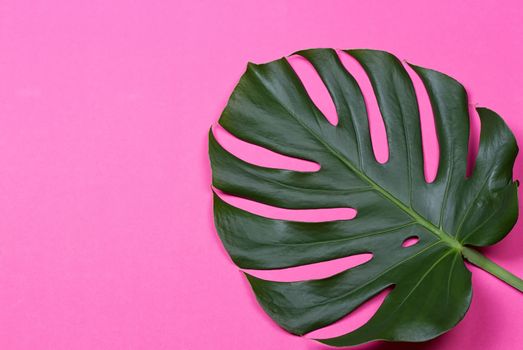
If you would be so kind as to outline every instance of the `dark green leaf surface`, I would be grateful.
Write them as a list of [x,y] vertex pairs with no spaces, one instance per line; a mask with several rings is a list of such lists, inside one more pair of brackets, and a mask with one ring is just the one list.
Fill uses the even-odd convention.
[[[465,315],[471,300],[471,277],[462,257],[462,246],[487,246],[501,240],[512,228],[518,216],[517,187],[512,180],[512,169],[517,150],[515,139],[501,118],[489,109],[477,108],[481,123],[480,145],[472,177],[466,178],[469,120],[467,95],[462,85],[442,73],[411,65],[422,80],[428,92],[434,114],[440,150],[440,160],[436,179],[431,183],[425,182],[418,106],[412,81],[400,61],[390,53],[370,50],[352,50],[346,51],[361,64],[370,78],[386,128],[389,147],[389,160],[384,164],[377,163],[372,149],[365,103],[357,82],[345,69],[334,49],[314,49],[297,53],[312,63],[332,97],[339,119],[337,126],[331,125],[311,100],[299,78],[284,58],[262,65],[249,64],[234,91],[219,121],[224,128],[240,139],[288,156],[309,160],[321,164],[318,172],[302,172],[261,167],[242,161],[218,145],[211,131],[209,135],[209,150],[213,173],[213,185],[224,192],[277,207],[297,209],[351,207],[358,210],[355,219],[313,223],[270,219],[234,207],[214,196],[215,225],[222,241],[234,262],[243,269],[277,269],[325,261],[361,253],[373,253],[373,258],[369,262],[327,278],[297,282],[273,282],[246,275],[258,300],[266,312],[282,327],[292,333],[302,335],[335,322],[384,289],[394,287],[375,315],[364,325],[351,333],[321,342],[338,346],[359,344],[378,339],[392,341],[423,341],[433,338],[455,326]],[[410,236],[420,237],[418,244],[404,248],[401,243]]]

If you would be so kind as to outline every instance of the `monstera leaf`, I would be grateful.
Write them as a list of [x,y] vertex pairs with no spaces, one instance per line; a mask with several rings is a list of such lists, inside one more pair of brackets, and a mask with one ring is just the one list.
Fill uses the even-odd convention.
[[[470,247],[491,245],[502,239],[514,225],[518,217],[517,183],[512,181],[512,168],[518,149],[514,136],[496,113],[486,108],[477,108],[481,123],[480,145],[472,176],[466,177],[469,125],[467,94],[462,85],[445,74],[411,65],[424,84],[432,104],[440,150],[440,160],[436,179],[430,184],[424,179],[419,113],[413,84],[401,62],[389,53],[371,50],[350,50],[346,52],[361,64],[371,81],[385,125],[389,147],[389,160],[384,164],[377,162],[372,149],[364,98],[354,78],[344,68],[336,52],[328,48],[297,52],[313,65],[327,88],[336,108],[339,120],[336,126],[330,124],[311,100],[298,77],[285,58],[261,65],[250,64],[240,80],[219,120],[220,125],[240,139],[288,156],[320,163],[321,169],[315,172],[302,172],[261,167],[242,161],[221,147],[210,132],[209,146],[214,186],[227,193],[277,207],[297,209],[351,207],[358,210],[355,219],[324,222],[301,222],[271,219],[253,214],[229,205],[218,197],[214,197],[215,225],[225,247],[232,259],[241,269],[278,269],[325,261],[361,253],[373,253],[370,261],[327,278],[295,282],[274,282],[246,275],[259,302],[272,319],[289,332],[302,335],[335,322],[384,289],[393,288],[374,316],[363,326],[348,334],[320,341],[335,346],[356,345],[374,340],[399,341],[425,341],[448,331],[464,317],[471,300],[471,274],[463,262],[465,258],[523,291],[523,282]],[[405,239],[413,236],[419,237],[418,243],[406,248],[401,245]]]

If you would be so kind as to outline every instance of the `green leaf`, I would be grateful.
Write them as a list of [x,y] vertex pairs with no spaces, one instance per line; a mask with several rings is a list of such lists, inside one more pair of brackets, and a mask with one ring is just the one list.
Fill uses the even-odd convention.
[[[372,253],[373,257],[369,262],[327,278],[297,282],[274,282],[246,275],[259,302],[272,319],[289,332],[302,335],[335,322],[384,289],[394,287],[376,313],[365,325],[348,334],[320,341],[335,346],[355,345],[375,340],[400,341],[425,341],[448,331],[464,317],[471,300],[471,274],[464,264],[464,257],[523,291],[522,281],[491,262],[469,246],[489,246],[502,239],[515,224],[518,214],[517,185],[512,180],[512,168],[518,149],[514,136],[496,113],[485,108],[477,108],[481,123],[480,145],[472,176],[466,177],[469,125],[467,94],[462,85],[447,75],[417,66],[411,66],[425,84],[432,106],[440,150],[440,160],[436,178],[431,184],[425,181],[418,105],[412,81],[401,62],[389,53],[371,50],[350,50],[346,52],[361,64],[371,81],[386,128],[390,159],[384,164],[377,163],[372,149],[365,102],[357,82],[344,68],[336,52],[330,49],[316,49],[297,52],[313,65],[327,88],[336,108],[339,121],[336,127],[330,124],[311,100],[300,80],[285,58],[261,65],[250,64],[240,80],[219,120],[220,125],[240,139],[285,155],[315,162],[322,166],[318,172],[301,172],[256,166],[241,160],[221,147],[210,132],[209,149],[215,187],[227,193],[277,207],[297,209],[351,207],[358,210],[355,219],[313,223],[270,219],[234,207],[214,196],[215,225],[222,241],[232,259],[241,269],[277,269],[325,261],[361,253]],[[407,248],[401,246],[404,239],[419,236],[419,243]]]

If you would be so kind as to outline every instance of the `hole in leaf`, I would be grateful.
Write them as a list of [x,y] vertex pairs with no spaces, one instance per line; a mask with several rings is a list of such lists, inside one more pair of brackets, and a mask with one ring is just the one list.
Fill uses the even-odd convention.
[[342,220],[349,220],[357,216],[357,211],[352,208],[332,208],[310,209],[287,209],[271,206],[247,199],[227,194],[215,188],[214,191],[226,202],[234,206],[252,213],[269,218],[293,221],[308,222],[318,222]]
[[371,319],[377,311],[393,288],[392,286],[385,289],[361,305],[350,313],[334,323],[327,326],[306,334],[306,338],[321,339],[325,339],[339,336],[353,331],[361,327]]
[[287,58],[287,60],[302,82],[308,94],[315,105],[323,114],[328,121],[333,125],[337,125],[338,121],[337,113],[333,102],[327,88],[323,83],[319,75],[311,63],[301,56],[297,55],[294,55]]
[[386,131],[383,119],[380,112],[376,97],[369,78],[363,68],[356,59],[343,51],[338,52],[341,61],[344,66],[353,76],[357,82],[363,94],[367,111],[372,146],[376,160],[380,163],[387,163],[389,156],[389,151]]
[[432,183],[435,179],[437,174],[439,163],[439,156],[440,150],[437,135],[435,121],[428,93],[420,77],[406,64],[404,65],[412,81],[414,86],[419,108],[421,129],[424,170],[425,179],[427,183]]
[[310,264],[289,268],[274,270],[243,270],[246,272],[257,277],[267,280],[282,282],[293,282],[297,281],[321,279],[326,278],[346,270],[365,263],[371,260],[373,255],[369,253],[364,253],[341,258],[328,261]]
[[419,241],[419,237],[417,236],[412,236],[407,238],[403,241],[402,246],[405,248],[412,246],[418,243]]
[[271,151],[263,147],[259,146],[240,140],[226,130],[218,124],[213,126],[213,134],[221,146],[242,160],[255,165],[271,168],[284,169],[305,172],[314,172],[320,170],[320,165],[314,162],[287,156]]

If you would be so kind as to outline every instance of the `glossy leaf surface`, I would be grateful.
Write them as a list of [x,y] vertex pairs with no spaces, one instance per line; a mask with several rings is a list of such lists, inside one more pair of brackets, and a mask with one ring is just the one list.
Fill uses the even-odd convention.
[[[285,58],[261,65],[250,64],[240,80],[219,120],[220,125],[240,139],[284,155],[320,163],[321,169],[315,172],[302,172],[256,166],[241,160],[227,151],[209,133],[209,150],[215,187],[227,193],[277,207],[295,209],[351,207],[358,211],[355,219],[313,223],[270,219],[231,206],[215,195],[214,210],[216,228],[225,247],[233,260],[242,269],[278,269],[325,261],[361,253],[373,253],[371,261],[327,278],[295,282],[273,282],[246,275],[258,300],[270,317],[290,333],[302,335],[333,323],[388,287],[394,287],[377,312],[365,325],[345,335],[321,341],[334,346],[354,345],[380,339],[390,341],[424,341],[435,337],[454,327],[464,316],[469,306],[472,294],[470,272],[465,266],[461,251],[463,246],[489,246],[501,240],[512,228],[518,216],[517,185],[512,180],[512,167],[518,150],[514,137],[501,118],[488,108],[477,108],[481,123],[480,145],[472,176],[466,177],[469,125],[467,94],[462,85],[445,74],[411,65],[426,87],[433,110],[440,151],[440,160],[436,178],[431,184],[425,181],[418,105],[413,84],[402,63],[390,53],[371,50],[350,50],[346,52],[360,63],[369,77],[385,124],[389,149],[389,159],[384,165],[376,161],[372,148],[365,102],[357,82],[345,68],[334,50],[316,49],[298,52],[311,63],[327,88],[336,108],[339,124],[332,126],[313,103],[302,83]],[[420,238],[416,245],[402,247],[404,240],[413,236]]]

